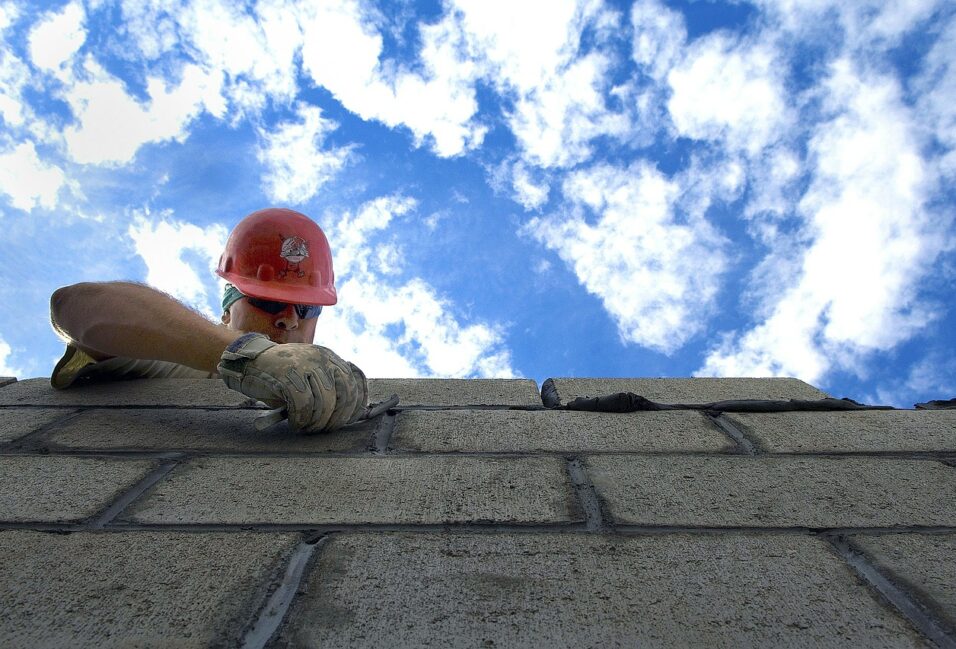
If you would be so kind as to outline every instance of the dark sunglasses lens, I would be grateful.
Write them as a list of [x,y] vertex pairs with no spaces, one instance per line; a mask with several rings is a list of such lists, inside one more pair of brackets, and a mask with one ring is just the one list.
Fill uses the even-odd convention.
[[286,303],[274,301],[265,300],[249,297],[248,300],[255,307],[273,315],[277,314],[286,308]]
[[300,319],[310,319],[318,317],[322,311],[322,306],[312,305],[296,305],[296,310],[297,314]]

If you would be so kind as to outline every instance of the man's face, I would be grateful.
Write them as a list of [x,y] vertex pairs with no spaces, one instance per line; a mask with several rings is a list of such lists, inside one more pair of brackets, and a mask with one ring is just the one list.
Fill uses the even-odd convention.
[[276,314],[270,314],[250,304],[247,298],[243,297],[232,304],[227,312],[223,314],[222,321],[229,329],[264,334],[277,343],[312,343],[318,318],[299,319],[293,304],[287,304],[285,309]]

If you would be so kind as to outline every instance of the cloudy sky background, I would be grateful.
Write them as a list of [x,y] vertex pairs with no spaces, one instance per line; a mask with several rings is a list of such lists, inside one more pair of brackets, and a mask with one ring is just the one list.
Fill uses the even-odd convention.
[[0,375],[46,376],[63,348],[48,325],[48,295],[58,286],[86,280],[130,279],[155,285],[215,319],[221,286],[213,271],[229,229],[245,214],[268,205],[290,206],[309,214],[326,230],[333,248],[341,304],[322,314],[316,340],[358,363],[372,376],[670,376],[797,376],[838,396],[898,405],[956,396],[954,285],[956,263],[956,5],[947,0],[691,2],[574,0],[447,0],[442,2],[91,0],[84,2],[0,2]]

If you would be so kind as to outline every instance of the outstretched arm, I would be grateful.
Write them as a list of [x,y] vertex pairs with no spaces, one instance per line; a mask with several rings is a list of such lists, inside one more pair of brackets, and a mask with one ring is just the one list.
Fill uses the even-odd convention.
[[140,359],[171,361],[214,374],[222,354],[226,347],[243,333],[212,322],[166,294],[144,285],[126,282],[81,283],[57,289],[51,297],[51,323],[58,334],[70,341],[97,360],[118,356]]

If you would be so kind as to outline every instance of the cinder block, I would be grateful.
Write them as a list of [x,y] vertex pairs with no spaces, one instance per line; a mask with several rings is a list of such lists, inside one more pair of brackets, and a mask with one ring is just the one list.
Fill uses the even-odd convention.
[[124,491],[141,479],[156,466],[156,461],[59,456],[0,456],[0,521],[11,522],[23,521],[46,522],[77,521],[92,516],[107,506]]
[[356,424],[335,432],[305,435],[291,432],[286,421],[261,432],[254,430],[254,419],[261,411],[252,410],[148,409],[92,409],[51,430],[45,440],[59,446],[81,449],[190,449],[235,452],[343,452],[364,450],[369,444],[377,420]]
[[553,457],[521,458],[401,457],[318,458],[296,457],[198,459],[177,468],[142,501],[128,517],[142,523],[298,523],[321,524],[348,523],[439,523],[492,521],[514,523],[544,523],[582,520],[567,479],[563,460]]
[[937,461],[882,458],[812,458],[720,456],[701,457],[675,456],[607,456],[590,456],[586,462],[593,483],[608,504],[615,521],[622,524],[647,525],[827,527],[866,527],[918,525],[941,526],[956,525],[956,470]]
[[529,379],[369,379],[370,402],[382,401],[393,394],[398,394],[401,400],[400,406],[458,406],[481,405],[516,405],[541,406],[541,401],[536,383]]
[[563,411],[449,410],[445,411],[404,411],[396,419],[396,430],[390,445],[395,448],[433,452],[480,451],[519,452],[547,451],[551,452],[608,451],[659,452],[666,451],[721,452],[733,451],[734,445],[703,415],[695,411],[633,413],[627,414],[589,413]]
[[899,451],[956,451],[956,410],[920,411],[906,410],[841,412],[725,413],[726,417],[770,452],[876,452]]
[[13,383],[17,381],[17,377],[0,377],[0,388]]
[[299,537],[293,534],[217,533],[161,533],[157,532],[49,534],[12,530],[0,531],[0,605],[5,619],[0,627],[0,645],[7,648],[68,647],[239,647],[243,627],[252,619],[263,602],[267,583],[279,570]]
[[578,397],[593,397],[622,392],[632,392],[655,402],[696,404],[727,400],[754,399],[784,400],[795,399],[813,400],[827,398],[827,394],[804,382],[793,378],[638,378],[616,379],[592,378],[558,378],[550,379],[553,392],[543,387],[544,404],[550,407],[561,404],[566,404]]
[[83,406],[175,406],[183,407],[216,406],[248,407],[256,404],[243,394],[228,389],[222,381],[217,379],[137,379],[76,385],[65,390],[54,390],[47,379],[38,378],[18,382],[0,389],[0,405]]
[[882,536],[851,536],[852,541],[868,555],[882,570],[889,573],[891,579],[913,593],[938,616],[949,624],[950,628],[956,628],[956,534],[894,534]]
[[57,419],[71,414],[73,411],[57,409],[11,408],[0,408],[0,444],[14,440],[31,433],[43,426]]
[[816,539],[793,535],[692,535],[672,534],[635,537],[558,534],[479,535],[395,534],[338,535],[322,547],[276,644],[293,647],[412,647],[438,645],[452,647],[871,647],[926,647],[919,635],[890,608],[880,604],[839,558]]

